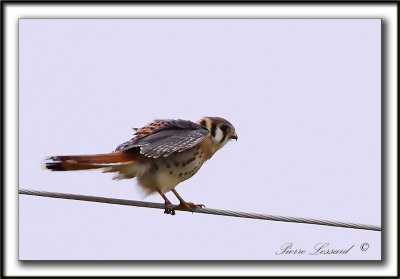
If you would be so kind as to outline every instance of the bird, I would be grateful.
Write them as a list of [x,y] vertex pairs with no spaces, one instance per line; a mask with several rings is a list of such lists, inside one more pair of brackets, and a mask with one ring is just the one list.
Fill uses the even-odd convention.
[[[178,184],[194,176],[207,160],[211,159],[213,155],[231,140],[238,140],[238,136],[232,123],[221,117],[204,117],[195,122],[179,119],[157,119],[141,128],[134,128],[135,132],[131,139],[117,146],[115,150],[110,153],[83,155],[52,156],[47,158],[46,168],[53,171],[70,171],[99,169],[107,173],[115,173],[114,180],[137,178],[138,184],[142,189],[146,196],[156,193],[160,194],[164,201],[166,214],[175,215],[175,210],[193,211],[195,208],[204,207],[204,205],[185,201],[175,189]],[[167,198],[166,193],[171,191],[179,201],[179,205],[172,206],[171,201]]]

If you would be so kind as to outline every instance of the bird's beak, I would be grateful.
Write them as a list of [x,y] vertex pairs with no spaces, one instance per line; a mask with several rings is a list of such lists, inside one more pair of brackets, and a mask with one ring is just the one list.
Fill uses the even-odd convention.
[[231,139],[235,139],[237,142],[238,137],[236,133],[229,138]]

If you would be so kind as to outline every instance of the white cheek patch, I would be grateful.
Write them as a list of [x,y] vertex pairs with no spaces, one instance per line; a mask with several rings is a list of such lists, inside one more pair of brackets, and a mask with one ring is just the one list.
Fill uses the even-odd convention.
[[224,134],[222,130],[218,127],[216,127],[215,133],[215,137],[214,135],[213,139],[215,143],[220,143],[222,139],[224,136]]

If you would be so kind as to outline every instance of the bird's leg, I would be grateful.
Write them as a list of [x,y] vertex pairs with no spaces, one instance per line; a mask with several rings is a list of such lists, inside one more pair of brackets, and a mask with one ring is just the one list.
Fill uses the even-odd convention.
[[[158,192],[161,195],[164,200],[164,204],[167,205],[172,204],[166,196],[167,195],[163,194],[159,189]],[[164,214],[168,214],[175,215],[175,213],[174,209],[170,209],[166,208],[164,212]]]
[[173,189],[171,190],[178,199],[180,202],[180,204],[173,209],[177,209],[189,211],[194,211],[192,210],[198,207],[206,207],[202,204],[195,204],[190,202],[186,202],[177,192],[175,189]]

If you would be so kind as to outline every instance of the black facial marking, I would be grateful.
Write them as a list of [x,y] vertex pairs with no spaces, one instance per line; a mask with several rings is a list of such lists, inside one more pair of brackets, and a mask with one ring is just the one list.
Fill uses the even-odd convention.
[[227,131],[228,127],[227,125],[222,124],[221,126],[220,124],[220,128],[223,132]]
[[217,127],[215,123],[212,123],[211,129],[211,133],[212,137],[215,137],[216,131],[216,127]]
[[178,167],[179,165],[179,163],[178,162],[174,162],[175,166]]
[[223,130],[223,136],[220,141],[219,143],[221,144],[225,139],[227,135],[226,129],[224,132]]
[[182,176],[182,173],[180,173],[179,176]]
[[184,175],[187,175],[189,173],[187,172],[186,171]]
[[204,120],[203,119],[200,123],[200,125],[206,127],[206,121]]

